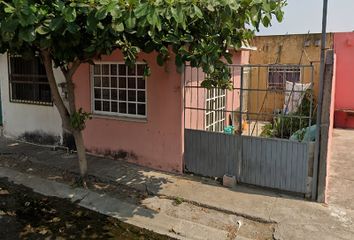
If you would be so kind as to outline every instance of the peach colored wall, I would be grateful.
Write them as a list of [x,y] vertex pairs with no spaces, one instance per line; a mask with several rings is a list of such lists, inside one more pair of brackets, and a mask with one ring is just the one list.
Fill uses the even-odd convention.
[[[233,111],[238,110],[239,112],[240,102],[240,89],[241,71],[241,67],[237,66],[231,66],[231,72],[232,76],[231,79],[233,82],[233,88],[237,88],[232,91],[226,91],[226,104],[225,109],[228,111]],[[237,53],[233,52],[233,58],[232,56],[233,65],[239,65],[248,63],[249,56],[249,52],[247,51],[242,52],[244,51]],[[226,125],[229,125],[230,113],[226,113]],[[238,130],[239,126],[234,126],[236,130],[237,128]]]
[[[201,69],[186,67],[185,79],[187,88],[185,90],[185,103],[187,108],[202,108],[202,109],[206,108],[206,90],[201,88],[195,88],[199,86],[204,79],[204,75],[205,75]],[[185,127],[188,129],[205,130],[205,111],[203,110],[185,109]]]
[[[199,88],[186,88],[185,98],[186,102],[186,107],[199,108],[206,108],[206,90]],[[185,114],[185,122],[186,128],[201,130],[205,130],[205,110],[196,110],[186,109]],[[204,79],[204,74],[201,69],[198,70],[187,67],[186,72],[186,86],[199,86]],[[226,103],[225,110],[230,111],[237,109],[240,105],[240,91],[236,89],[234,91],[230,91],[226,90]],[[249,52],[247,51],[238,52],[230,51],[233,55],[232,59],[233,61],[233,65],[247,64],[249,60]],[[232,73],[232,81],[234,81],[234,87],[239,88],[240,86],[240,67],[235,67]],[[229,117],[230,113],[226,113],[225,120],[226,125],[229,125]]]
[[[334,105],[335,109],[341,109],[354,110],[353,92],[354,88],[354,83],[353,79],[354,73],[354,32],[348,33],[334,33],[334,48],[337,59],[335,76],[336,74],[336,86],[335,101]],[[335,112],[335,127],[341,127],[354,128],[354,117],[348,117],[346,123],[344,122],[345,114],[340,112]]]
[[[83,133],[85,144],[87,151],[93,154],[109,156],[113,158],[118,158],[126,154],[125,160],[140,165],[171,172],[181,173],[183,170],[183,164],[182,153],[183,149],[182,132],[182,112],[183,108],[182,89],[182,75],[177,72],[172,59],[169,64],[169,72],[166,72],[164,67],[159,67],[156,63],[156,54],[139,54],[139,60],[145,59],[148,63],[151,69],[151,76],[147,78],[147,115],[146,122],[137,122],[94,117],[87,122],[87,126]],[[81,107],[88,112],[92,112],[91,105],[91,93],[90,66],[84,63],[78,70],[74,77],[76,88],[77,109]],[[120,51],[116,51],[110,56],[106,56],[102,58],[102,62],[123,62],[123,56]]]

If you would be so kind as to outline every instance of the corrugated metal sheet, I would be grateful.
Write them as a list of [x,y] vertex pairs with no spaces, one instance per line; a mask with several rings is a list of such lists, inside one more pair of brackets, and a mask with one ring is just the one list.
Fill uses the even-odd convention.
[[309,143],[278,139],[271,139],[261,138],[195,130],[185,129],[185,163],[187,171],[211,177],[221,177],[225,174],[235,175],[240,182],[289,191],[302,193],[306,193],[309,157],[309,151],[310,147]]

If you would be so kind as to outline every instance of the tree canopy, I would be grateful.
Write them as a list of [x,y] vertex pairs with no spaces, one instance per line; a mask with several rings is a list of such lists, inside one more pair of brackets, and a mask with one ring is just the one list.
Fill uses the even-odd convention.
[[[253,31],[245,27],[249,24],[258,29],[259,25],[269,26],[273,15],[281,22],[283,16],[282,7],[286,4],[286,0],[127,0],[30,0],[0,0],[0,53],[20,54],[24,58],[30,59],[37,55],[42,58],[51,90],[53,102],[56,106],[61,117],[64,128],[73,134],[77,148],[80,171],[83,177],[87,176],[87,162],[83,137],[81,132],[85,126],[85,120],[89,117],[89,113],[76,108],[74,84],[72,78],[81,63],[88,63],[93,64],[94,60],[100,59],[102,55],[110,55],[115,49],[120,49],[124,55],[125,62],[129,67],[136,62],[140,51],[147,53],[157,52],[157,63],[162,66],[171,56],[175,56],[175,65],[181,66],[188,61],[192,67],[201,67],[209,77],[201,84],[208,88],[215,86],[232,89],[230,82],[230,71],[223,59],[230,63],[232,54],[227,51],[231,46],[237,51],[243,44],[247,44],[253,35]],[[68,93],[69,106],[67,107],[60,95],[53,71],[53,62],[55,67],[59,67],[64,74]],[[145,75],[150,75],[150,70],[146,64]]]
[[[31,58],[42,49],[50,50],[51,57],[57,67],[65,67],[77,59],[81,62],[91,62],[95,59],[100,59],[101,55],[108,55],[116,49],[121,49],[125,57],[126,64],[131,65],[136,61],[140,51],[150,53],[154,51],[158,52],[157,63],[161,65],[170,58],[170,45],[174,53],[176,65],[180,66],[187,61],[194,67],[202,67],[205,73],[217,77],[218,81],[213,83],[223,87],[228,82],[230,75],[226,66],[220,59],[224,58],[231,64],[231,54],[227,51],[230,46],[237,50],[253,36],[253,31],[245,28],[249,24],[258,29],[260,23],[267,27],[274,15],[280,22],[283,16],[282,7],[286,4],[286,0],[130,0],[126,1],[118,0],[9,0],[0,2],[1,35],[0,44],[0,52],[7,52],[20,54],[25,58]],[[150,72],[147,67],[146,74]]]

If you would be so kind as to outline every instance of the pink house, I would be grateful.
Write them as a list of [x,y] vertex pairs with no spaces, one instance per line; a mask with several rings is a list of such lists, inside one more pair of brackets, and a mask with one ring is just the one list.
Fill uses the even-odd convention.
[[354,128],[354,100],[353,96],[354,86],[354,64],[354,32],[349,32],[347,33],[334,33],[334,47],[336,58],[336,66],[335,77],[336,81],[335,92],[334,109],[335,107],[334,126],[337,127],[350,128]]
[[[87,126],[83,133],[87,152],[96,155],[101,155],[117,159],[121,159],[136,164],[165,171],[183,173],[184,135],[184,81],[188,82],[187,75],[185,80],[183,69],[176,69],[172,55],[171,61],[163,67],[159,67],[156,62],[156,54],[139,54],[139,61],[133,70],[124,65],[122,52],[116,51],[110,56],[106,56],[93,67],[86,63],[80,67],[74,77],[76,88],[77,108],[81,107],[88,112],[92,112],[93,119],[87,122]],[[233,56],[233,64],[248,64],[249,51],[240,51]],[[143,80],[143,58],[147,61],[151,69],[151,76]],[[200,116],[200,125],[205,131],[205,116]],[[197,100],[205,105],[205,95],[199,95]],[[229,93],[226,93],[226,107],[231,106]],[[188,119],[190,113],[186,113]],[[233,77],[239,78],[239,75]]]

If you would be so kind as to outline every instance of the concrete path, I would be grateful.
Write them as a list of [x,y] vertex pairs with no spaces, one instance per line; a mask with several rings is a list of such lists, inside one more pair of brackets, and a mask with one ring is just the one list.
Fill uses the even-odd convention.
[[[161,172],[114,160],[90,156],[88,160],[90,174],[105,180],[114,181],[143,191],[146,185],[150,191],[158,195],[178,196],[195,203],[205,206],[263,221],[277,222],[275,238],[287,240],[296,239],[326,240],[341,239],[354,239],[354,211],[337,204],[324,205],[274,193],[238,186],[232,189],[222,187],[219,183],[201,178],[182,175],[178,175]],[[77,162],[75,156],[57,155],[52,150],[20,143],[13,145],[13,141],[0,138],[0,152],[22,153],[28,156],[32,156],[38,162],[72,171],[78,171]],[[152,221],[156,216],[155,215],[151,217]],[[94,203],[93,199],[89,202]]]
[[181,229],[178,239],[194,239],[198,240],[211,239],[226,239],[228,232],[209,227],[192,222],[178,219],[161,214],[159,214],[154,211],[126,203],[111,197],[93,192],[85,189],[70,189],[67,185],[44,179],[31,175],[21,173],[8,169],[0,169],[0,177],[6,177],[10,181],[33,189],[37,192],[47,196],[52,196],[69,199],[77,204],[81,206],[118,219],[127,223],[159,233],[164,235],[168,235],[176,239],[176,234],[168,231],[170,229]]
[[354,210],[354,130],[340,129],[334,129],[333,135],[331,156],[329,174],[328,202],[328,203],[332,205],[336,205],[349,210]]

